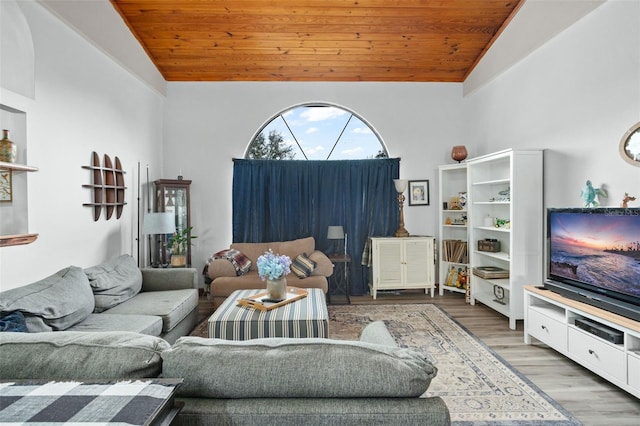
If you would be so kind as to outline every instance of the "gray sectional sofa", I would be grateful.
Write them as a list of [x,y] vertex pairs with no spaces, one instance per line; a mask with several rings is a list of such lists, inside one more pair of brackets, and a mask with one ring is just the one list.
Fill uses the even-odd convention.
[[450,425],[449,411],[440,397],[421,397],[438,371],[426,357],[413,351],[397,347],[382,322],[374,322],[366,327],[359,341],[278,338],[232,341],[181,336],[173,346],[157,337],[127,332],[86,332],[0,333],[0,381],[24,379],[69,380],[107,380],[158,377],[185,379],[178,391],[178,400],[185,403],[176,420],[176,425],[324,425],[329,424],[352,425]]
[[139,269],[135,260],[130,255],[122,255],[99,265],[84,269],[74,266],[70,266],[37,282],[0,293],[0,319],[11,313],[17,313],[24,321],[28,332],[67,331],[126,331],[158,336],[172,344],[180,336],[187,335],[196,326],[198,309],[197,270],[192,268],[158,269]]
[[38,282],[0,293],[0,323],[18,322],[16,331],[0,332],[0,381],[27,380],[118,380],[162,377],[184,379],[177,396],[185,404],[175,422],[179,425],[327,425],[446,425],[450,423],[449,412],[441,397],[422,398],[437,370],[424,355],[397,346],[382,322],[374,322],[363,330],[360,341],[278,338],[232,341],[185,336],[196,324],[198,299],[195,269],[138,269],[130,256],[123,256],[85,270],[72,266]]

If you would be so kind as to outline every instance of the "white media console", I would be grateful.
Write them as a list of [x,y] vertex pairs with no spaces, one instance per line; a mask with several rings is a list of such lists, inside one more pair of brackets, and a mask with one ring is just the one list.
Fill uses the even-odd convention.
[[[545,344],[640,399],[640,322],[564,297],[549,290],[532,286],[524,286],[524,342],[530,345],[532,337]],[[580,328],[580,322],[594,321],[622,335],[622,343],[616,343]]]

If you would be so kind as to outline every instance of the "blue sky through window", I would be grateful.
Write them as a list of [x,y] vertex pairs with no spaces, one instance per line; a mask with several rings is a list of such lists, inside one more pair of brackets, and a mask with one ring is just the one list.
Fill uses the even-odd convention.
[[375,132],[357,116],[342,108],[330,105],[319,105],[313,104],[294,107],[277,116],[263,128],[262,132],[267,140],[270,131],[275,131],[282,135],[285,144],[292,146],[296,160],[335,160],[375,158],[380,151],[386,154],[386,150]]

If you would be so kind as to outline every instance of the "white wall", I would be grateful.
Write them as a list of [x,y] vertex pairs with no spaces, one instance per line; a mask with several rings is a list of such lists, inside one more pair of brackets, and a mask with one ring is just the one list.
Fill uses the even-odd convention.
[[164,167],[166,178],[175,178],[181,169],[185,179],[192,179],[192,223],[198,239],[194,241],[194,262],[199,269],[212,253],[229,246],[232,236],[232,158],[241,158],[255,132],[276,113],[303,102],[322,101],[338,104],[352,110],[368,121],[381,136],[391,157],[401,157],[400,176],[415,180],[430,179],[431,205],[405,207],[406,228],[413,235],[436,235],[437,165],[451,162],[450,151],[452,146],[471,142],[463,132],[461,84],[411,83],[169,83],[165,114]]
[[[151,179],[161,177],[161,155],[158,142],[162,139],[162,114],[164,98],[122,68],[36,2],[18,2],[31,31],[35,54],[35,100],[27,103],[26,127],[28,163],[40,169],[28,175],[29,231],[41,234],[33,244],[0,248],[0,289],[4,290],[33,282],[69,265],[88,267],[122,253],[137,255],[135,220],[137,213],[137,163],[150,164]],[[81,186],[91,182],[91,173],[80,166],[90,164],[92,151],[120,158],[127,173],[125,177],[127,205],[120,220],[105,220],[104,212],[98,221],[94,222],[91,208],[81,205],[91,201],[91,191]],[[20,96],[10,96],[0,101],[11,103]]]
[[[489,84],[465,98],[464,107],[467,124],[466,132],[474,139],[477,152],[488,153],[507,148],[545,148],[545,207],[582,206],[580,192],[589,178],[595,185],[608,189],[609,197],[601,200],[603,205],[619,206],[625,192],[640,197],[640,169],[624,162],[617,149],[623,134],[640,119],[640,1],[615,0],[608,1],[533,53]],[[640,206],[637,201],[630,206]]]

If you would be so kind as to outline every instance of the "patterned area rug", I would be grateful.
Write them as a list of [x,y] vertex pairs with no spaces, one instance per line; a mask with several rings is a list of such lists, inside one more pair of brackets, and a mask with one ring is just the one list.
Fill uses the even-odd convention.
[[440,308],[433,304],[391,305],[329,305],[330,327],[330,337],[336,339],[357,339],[364,326],[372,321],[383,320],[399,346],[412,348],[427,355],[438,368],[438,374],[424,396],[441,396],[449,407],[453,424],[458,425],[472,424],[495,425],[580,425],[581,423],[527,379],[511,367],[498,355]]
[[[411,348],[422,353],[426,353],[438,369],[438,375],[432,382],[425,396],[441,396],[449,407],[453,424],[458,426],[476,424],[491,426],[524,425],[581,425],[579,421],[508,364],[497,354],[436,305],[423,304],[381,305],[328,305],[330,338],[338,339],[357,340],[362,330],[368,323],[378,320],[384,321],[399,346]],[[191,335],[207,337],[207,320],[197,326]]]

